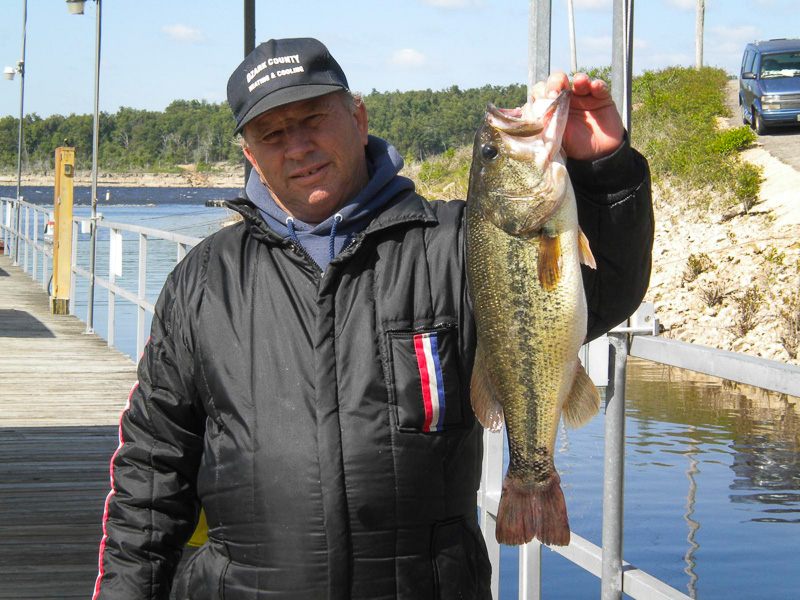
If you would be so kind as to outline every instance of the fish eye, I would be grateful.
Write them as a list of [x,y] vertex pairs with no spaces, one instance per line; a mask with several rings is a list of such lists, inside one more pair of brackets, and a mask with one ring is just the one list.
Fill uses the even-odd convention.
[[490,144],[484,144],[481,149],[482,156],[488,160],[492,160],[496,158],[498,154],[498,150],[494,145]]

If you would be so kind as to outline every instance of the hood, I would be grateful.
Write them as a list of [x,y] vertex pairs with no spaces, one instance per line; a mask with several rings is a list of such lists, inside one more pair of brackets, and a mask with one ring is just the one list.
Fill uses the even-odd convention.
[[761,79],[758,81],[763,94],[800,94],[800,76],[793,77],[781,77]]

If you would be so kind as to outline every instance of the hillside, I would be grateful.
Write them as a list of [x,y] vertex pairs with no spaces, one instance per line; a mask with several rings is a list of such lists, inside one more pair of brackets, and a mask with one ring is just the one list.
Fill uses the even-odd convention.
[[[646,299],[655,303],[657,316],[665,328],[664,336],[799,365],[798,354],[800,342],[800,195],[800,172],[773,157],[756,142],[756,146],[741,153],[742,159],[763,169],[759,201],[748,213],[730,217],[722,212],[698,209],[705,203],[691,201],[687,194],[668,188],[655,188],[656,239],[654,245],[653,275]],[[733,118],[718,120],[721,128],[738,126],[738,111],[732,110]],[[729,109],[736,100],[728,98]]]

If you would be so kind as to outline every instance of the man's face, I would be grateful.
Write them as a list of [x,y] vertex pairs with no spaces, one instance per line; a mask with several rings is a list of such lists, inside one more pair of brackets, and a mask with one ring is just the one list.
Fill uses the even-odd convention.
[[259,174],[277,204],[293,217],[311,224],[322,222],[357,194],[369,182],[364,148],[367,143],[367,115],[363,103],[351,111],[342,93],[332,93],[323,96],[293,103],[269,110],[246,125],[243,132],[245,155]]

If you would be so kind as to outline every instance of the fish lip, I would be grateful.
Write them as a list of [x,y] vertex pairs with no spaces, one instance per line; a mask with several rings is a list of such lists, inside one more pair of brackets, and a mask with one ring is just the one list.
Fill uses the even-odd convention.
[[556,111],[560,105],[570,100],[571,90],[566,87],[552,100],[547,108],[536,121],[527,120],[522,118],[522,108],[508,109],[502,109],[491,103],[486,107],[486,119],[491,127],[501,132],[521,136],[537,135],[543,131],[545,127],[544,123],[552,113]]

